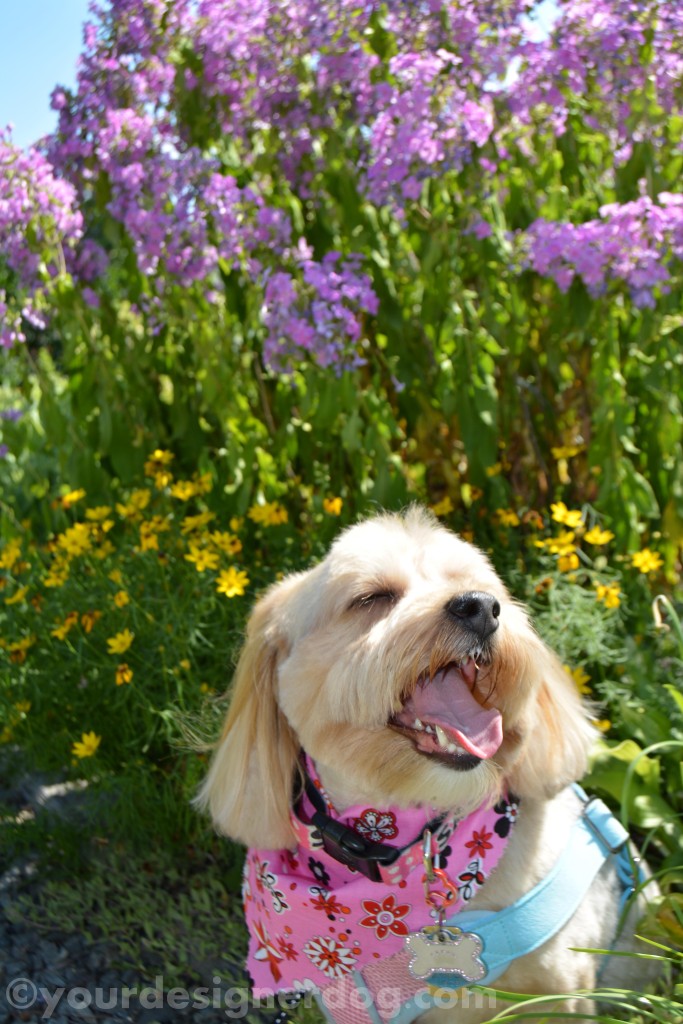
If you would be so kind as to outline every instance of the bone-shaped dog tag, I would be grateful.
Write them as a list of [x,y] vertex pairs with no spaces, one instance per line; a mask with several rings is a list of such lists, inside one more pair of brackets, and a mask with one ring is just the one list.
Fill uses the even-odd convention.
[[413,977],[419,980],[425,980],[434,974],[451,974],[458,975],[469,982],[479,981],[486,976],[486,967],[479,957],[483,949],[482,939],[475,933],[466,932],[454,927],[437,925],[426,927],[419,932],[406,936],[406,943],[411,953],[409,969]]

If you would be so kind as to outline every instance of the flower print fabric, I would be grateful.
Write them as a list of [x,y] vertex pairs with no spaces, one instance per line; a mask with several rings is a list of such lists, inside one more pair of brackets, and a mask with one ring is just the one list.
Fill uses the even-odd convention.
[[373,809],[366,809],[361,816],[353,821],[352,826],[363,837],[372,842],[383,843],[396,837],[398,833],[395,814],[391,812],[380,812]]
[[370,899],[362,900],[362,906],[368,915],[359,922],[361,926],[373,928],[378,939],[382,939],[391,932],[397,935],[409,935],[409,929],[403,918],[408,914],[411,908],[409,904],[397,905],[395,895],[391,893],[380,902]]
[[[374,882],[333,858],[322,846],[320,835],[297,819],[292,819],[302,843],[296,850],[249,850],[245,864],[243,900],[250,937],[248,968],[256,998],[283,991],[322,990],[355,971],[374,965],[404,949],[406,935],[434,922],[433,913],[425,902],[421,849],[423,828],[437,816],[433,808],[383,809],[359,806],[336,815],[309,763],[309,774],[326,801],[329,813],[370,841],[415,850],[402,854],[394,882]],[[480,809],[455,824],[451,818],[437,827],[432,836],[437,850],[449,849],[447,873],[457,891],[457,898],[449,908],[448,918],[459,912],[481,887],[502,856],[517,813],[517,802],[508,796],[491,809]],[[313,809],[304,799],[303,813],[310,819]]]

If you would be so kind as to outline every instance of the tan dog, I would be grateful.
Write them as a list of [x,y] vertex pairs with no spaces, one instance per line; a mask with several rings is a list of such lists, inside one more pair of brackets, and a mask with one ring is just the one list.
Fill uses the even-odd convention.
[[[467,905],[468,910],[502,910],[527,893],[553,868],[583,807],[568,785],[583,775],[595,733],[572,679],[531,627],[524,609],[513,600],[482,552],[446,530],[427,512],[413,507],[404,515],[381,515],[344,531],[320,565],[275,584],[258,602],[249,621],[246,641],[237,669],[230,711],[198,803],[209,810],[219,830],[251,847],[289,850],[295,858],[299,839],[293,827],[292,800],[302,749],[313,762],[330,803],[340,812],[352,805],[403,808],[426,806],[462,816],[494,804],[508,791],[520,798],[520,814],[499,866]],[[601,959],[570,947],[611,948],[617,926],[620,887],[613,862],[607,861],[567,924],[537,950],[513,962],[494,984],[501,989],[535,994],[594,989]],[[457,1021],[485,1021],[493,1010],[458,1006]],[[569,1010],[587,1006],[571,1000],[562,1005]]]

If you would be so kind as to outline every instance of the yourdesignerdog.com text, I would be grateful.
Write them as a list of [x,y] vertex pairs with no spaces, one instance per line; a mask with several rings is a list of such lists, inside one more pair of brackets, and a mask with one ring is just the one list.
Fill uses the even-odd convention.
[[[242,987],[223,988],[219,977],[213,977],[211,986],[198,986],[194,988],[165,987],[163,976],[156,976],[154,985],[126,987],[51,987],[37,984],[27,977],[17,977],[9,982],[3,994],[8,1006],[19,1012],[43,1010],[37,1019],[50,1020],[57,1009],[67,1007],[76,1012],[122,1009],[133,1012],[168,1008],[174,1011],[211,1009],[223,1011],[226,1019],[243,1020],[252,1008],[287,1012],[295,1006],[316,1006],[315,996],[309,991],[294,995],[284,994],[259,998],[252,996]],[[420,992],[413,998],[417,1008],[426,1010],[436,1005],[442,1008],[476,1006],[495,1010],[496,1000],[492,994],[462,989],[452,992],[441,990],[435,993]],[[375,993],[374,1000],[385,1014],[397,1011],[404,997],[399,989],[388,986]],[[367,1009],[370,994],[355,989],[343,997],[349,1005],[346,1009]],[[336,999],[342,998],[340,993],[334,993]],[[335,1003],[334,1010],[343,1009]]]

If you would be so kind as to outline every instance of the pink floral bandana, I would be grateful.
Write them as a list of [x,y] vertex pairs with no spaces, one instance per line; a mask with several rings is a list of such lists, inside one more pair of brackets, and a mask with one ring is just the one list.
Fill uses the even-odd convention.
[[[375,882],[334,859],[323,849],[320,834],[293,813],[292,820],[300,842],[295,851],[249,849],[244,870],[243,899],[250,940],[247,965],[255,996],[262,998],[282,991],[323,990],[354,972],[377,966],[383,960],[405,952],[405,936],[435,922],[435,913],[425,902],[422,860],[422,832],[439,815],[433,808],[383,809],[365,806],[350,807],[338,816],[308,762],[309,775],[325,799],[329,813],[370,841],[406,848],[392,867],[383,870],[383,882]],[[433,832],[433,846],[440,854],[440,863],[458,894],[448,909],[448,918],[460,911],[484,883],[501,858],[518,811],[515,798],[504,798],[492,808],[479,809],[459,821],[447,817]],[[301,808],[302,818],[308,818],[313,808],[305,796]]]

